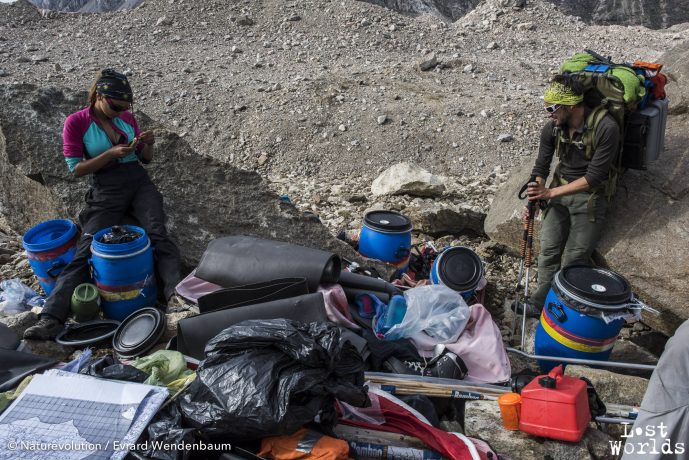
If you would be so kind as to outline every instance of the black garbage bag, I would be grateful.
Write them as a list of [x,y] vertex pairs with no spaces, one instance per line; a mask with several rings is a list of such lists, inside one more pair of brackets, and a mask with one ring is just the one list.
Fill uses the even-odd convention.
[[336,423],[335,398],[361,408],[370,405],[364,381],[364,362],[354,346],[342,339],[340,328],[326,323],[304,323],[283,319],[245,321],[224,330],[206,345],[206,359],[200,363],[195,380],[181,398],[180,407],[185,420],[205,436],[212,438],[219,437],[236,442],[292,433],[316,418],[324,430],[331,430]]
[[120,363],[117,359],[110,355],[99,358],[94,358],[88,362],[80,372],[82,374],[109,379],[116,380],[140,383],[144,382],[150,375],[132,366]]
[[133,230],[125,226],[112,226],[111,231],[106,233],[100,237],[100,242],[107,244],[122,244],[134,241],[138,239],[142,236],[139,232]]
[[189,445],[199,442],[193,434],[194,428],[184,428],[182,425],[182,417],[178,407],[174,404],[170,404],[157,413],[145,432],[141,436],[136,444],[139,448],[136,453],[140,454],[141,458],[165,460],[186,460],[192,458],[191,452],[183,449],[174,449],[178,446]]

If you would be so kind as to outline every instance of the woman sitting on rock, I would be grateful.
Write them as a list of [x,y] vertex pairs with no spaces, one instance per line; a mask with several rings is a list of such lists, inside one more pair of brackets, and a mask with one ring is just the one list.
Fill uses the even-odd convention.
[[63,329],[63,325],[70,312],[70,300],[75,287],[90,280],[88,260],[93,233],[121,223],[125,215],[133,215],[147,232],[155,249],[156,267],[164,286],[165,299],[170,299],[180,278],[180,252],[166,233],[162,196],[140,163],[148,164],[154,156],[154,133],[150,131],[140,132],[136,120],[130,111],[134,95],[125,75],[106,68],[100,73],[88,92],[89,106],[67,117],[64,125],[63,138],[64,157],[70,170],[77,177],[92,174],[92,185],[85,198],[87,204],[78,217],[82,231],[74,258],[59,276],[52,292],[45,304],[38,323],[26,330],[23,338],[45,340],[52,339]]

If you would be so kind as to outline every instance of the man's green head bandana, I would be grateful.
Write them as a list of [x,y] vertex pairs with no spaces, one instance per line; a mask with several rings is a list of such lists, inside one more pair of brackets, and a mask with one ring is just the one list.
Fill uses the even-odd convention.
[[583,95],[577,95],[570,87],[558,82],[553,82],[544,94],[544,102],[548,104],[553,104],[569,106],[574,106],[582,102],[583,102]]

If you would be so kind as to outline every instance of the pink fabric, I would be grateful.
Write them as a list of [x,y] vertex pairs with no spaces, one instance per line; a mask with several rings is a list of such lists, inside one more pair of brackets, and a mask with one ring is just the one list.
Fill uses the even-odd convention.
[[83,137],[89,127],[92,120],[90,112],[90,107],[86,107],[85,109],[71,114],[67,118],[64,124],[63,131],[63,152],[66,157],[80,158],[84,157],[84,150]]
[[[471,305],[471,316],[464,330],[456,342],[444,344],[448,350],[462,358],[468,369],[466,381],[481,383],[500,383],[508,381],[511,375],[511,368],[499,329],[493,321],[489,312],[480,304]],[[439,342],[425,334],[417,334],[411,338],[421,356],[432,357],[434,346]]]
[[[84,158],[84,147],[83,138],[90,126],[92,122],[101,125],[95,117],[94,117],[90,106],[68,116],[64,123],[63,132],[63,153],[65,157],[80,158]],[[140,130],[136,121],[132,113],[128,111],[123,111],[118,117],[131,126],[132,126],[135,132],[135,136],[139,136]],[[143,144],[138,144],[137,151],[143,149]],[[116,126],[113,126],[116,132],[123,134]]]
[[[382,431],[409,435],[419,439],[430,448],[453,460],[487,460],[491,458],[496,459],[497,455],[483,442],[479,449],[472,439],[457,433],[450,433],[433,427],[422,415],[394,396],[376,389],[372,389],[368,393],[372,403],[372,408],[358,409],[340,402],[340,411],[346,414],[340,418],[340,423],[353,426],[357,426],[372,430]],[[346,410],[342,410],[342,406],[346,406]]]
[[325,284],[318,287],[318,292],[323,292],[326,313],[330,321],[341,326],[356,330],[361,329],[354,321],[351,315],[347,299],[343,289],[339,284]]
[[175,288],[176,293],[182,297],[198,305],[198,299],[203,296],[219,290],[223,287],[199,278],[195,277],[195,270],[194,270],[178,284]]

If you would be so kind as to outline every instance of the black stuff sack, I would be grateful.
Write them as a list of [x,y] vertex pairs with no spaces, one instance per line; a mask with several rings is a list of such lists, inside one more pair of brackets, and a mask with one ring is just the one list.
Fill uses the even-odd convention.
[[370,403],[364,383],[364,362],[357,350],[347,341],[342,339],[340,328],[326,323],[304,323],[283,319],[269,320],[249,320],[227,328],[211,340],[206,347],[206,359],[201,362],[197,370],[197,377],[180,399],[180,408],[185,420],[207,438],[221,437],[231,442],[244,441],[293,433],[304,425],[317,420],[324,430],[331,430],[336,423],[335,400],[340,400],[357,407],[368,407]]

